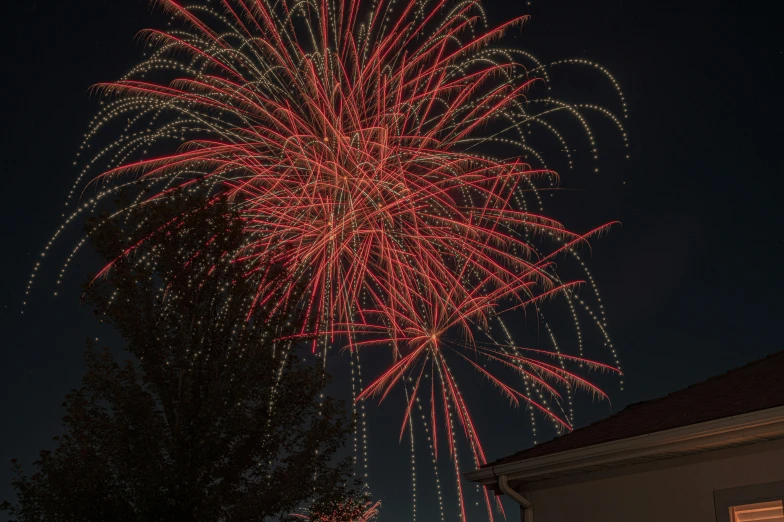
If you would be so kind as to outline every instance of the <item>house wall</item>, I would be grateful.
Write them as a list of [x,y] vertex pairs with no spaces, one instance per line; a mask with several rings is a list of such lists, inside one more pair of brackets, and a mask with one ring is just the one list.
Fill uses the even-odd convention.
[[534,505],[534,522],[717,522],[714,504],[714,491],[725,489],[784,480],[784,439],[741,447],[596,472],[537,483],[522,485],[519,489]]

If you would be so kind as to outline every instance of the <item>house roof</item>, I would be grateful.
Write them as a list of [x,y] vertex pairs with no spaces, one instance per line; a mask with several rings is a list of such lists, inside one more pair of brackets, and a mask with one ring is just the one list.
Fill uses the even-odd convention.
[[657,399],[632,404],[614,415],[544,443],[486,464],[483,468],[513,462],[525,460],[634,437],[771,408],[784,405],[784,350]]

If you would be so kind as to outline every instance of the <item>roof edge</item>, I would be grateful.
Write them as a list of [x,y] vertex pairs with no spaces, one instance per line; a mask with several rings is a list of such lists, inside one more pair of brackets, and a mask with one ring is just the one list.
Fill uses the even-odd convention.
[[507,475],[508,480],[529,482],[553,473],[580,473],[582,468],[588,468],[584,472],[594,471],[596,467],[613,463],[618,465],[627,460],[677,452],[695,452],[752,442],[756,440],[784,437],[784,405],[753,412],[656,432],[537,457],[498,464],[468,472],[464,475],[468,480],[486,485],[496,484],[499,475]]

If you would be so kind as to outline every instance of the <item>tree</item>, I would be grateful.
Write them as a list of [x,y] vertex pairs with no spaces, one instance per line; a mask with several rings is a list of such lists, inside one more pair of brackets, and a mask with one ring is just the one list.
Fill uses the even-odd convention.
[[[251,308],[249,298],[257,290],[258,278],[246,277],[247,266],[228,256],[243,240],[239,219],[221,201],[208,205],[182,192],[156,203],[134,209],[132,216],[124,215],[92,221],[88,229],[93,245],[112,267],[85,288],[85,297],[101,320],[114,326],[124,339],[128,360],[120,365],[109,349],[99,350],[90,342],[86,351],[87,370],[82,387],[69,393],[65,401],[64,434],[53,451],[41,451],[34,475],[26,476],[17,464],[13,483],[19,503],[1,506],[18,521],[217,521],[289,520],[306,505],[316,512],[337,504],[360,505],[365,502],[358,484],[352,480],[350,460],[336,460],[351,428],[341,404],[321,396],[327,378],[318,364],[307,364],[293,355],[295,348],[281,339],[296,329],[298,310],[270,298],[267,307]],[[280,267],[259,261],[253,269],[269,281],[282,274]],[[225,231],[216,240],[211,232],[220,228]]]

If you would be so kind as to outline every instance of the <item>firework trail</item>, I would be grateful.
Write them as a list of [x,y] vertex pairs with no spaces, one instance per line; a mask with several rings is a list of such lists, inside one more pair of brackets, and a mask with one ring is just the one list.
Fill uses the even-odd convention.
[[[614,355],[596,286],[577,249],[610,225],[577,234],[531,206],[530,199],[540,208],[540,186],[552,187],[558,179],[527,135],[536,128],[554,138],[572,165],[567,139],[546,118],[557,112],[573,116],[595,155],[596,141],[584,114],[593,111],[611,119],[626,139],[619,117],[597,105],[576,105],[531,94],[549,83],[548,68],[523,51],[492,47],[505,32],[523,23],[523,16],[490,29],[478,1],[420,0],[363,2],[358,0],[224,0],[215,7],[201,4],[185,7],[171,0],[158,1],[172,19],[171,30],[141,32],[146,58],[119,81],[95,86],[103,105],[85,139],[84,150],[104,131],[125,127],[117,139],[91,155],[67,199],[80,198],[76,209],[46,245],[44,255],[66,226],[126,187],[139,185],[145,189],[115,213],[129,218],[184,190],[204,194],[206,204],[225,200],[243,217],[246,245],[230,255],[257,289],[247,299],[249,316],[257,308],[284,309],[294,302],[305,314],[298,336],[277,340],[282,348],[306,339],[326,364],[331,349],[350,349],[356,412],[371,395],[384,399],[396,386],[404,387],[407,402],[400,434],[414,436],[412,415],[422,417],[434,460],[444,443],[455,466],[461,518],[466,519],[456,446],[461,431],[475,467],[486,463],[485,451],[454,372],[457,364],[476,372],[512,403],[540,413],[562,429],[571,429],[571,395],[580,388],[603,398],[606,394],[568,366],[619,372],[619,363],[605,364],[584,359],[579,312],[585,311]],[[577,355],[563,354],[538,305],[548,298],[564,299],[577,330]],[[525,348],[514,342],[503,318],[532,309],[551,336],[552,350]],[[363,387],[359,360],[391,351],[395,362],[369,385]],[[556,271],[556,258],[572,258],[586,273],[585,281],[563,281]],[[600,66],[581,60],[566,60],[549,65],[584,65],[601,74],[617,89],[617,81]],[[522,390],[490,369],[492,365],[516,374]],[[576,295],[582,282],[595,295],[593,306]],[[283,267],[286,278],[266,278],[269,264]],[[148,238],[140,238],[121,255],[128,259]],[[83,243],[82,239],[68,256],[59,279]],[[204,230],[205,242],[221,231]],[[485,492],[488,514],[492,520],[491,500]],[[618,90],[624,117],[626,104]]]

